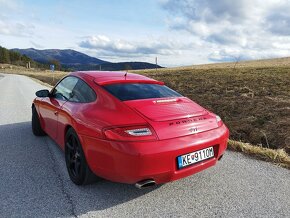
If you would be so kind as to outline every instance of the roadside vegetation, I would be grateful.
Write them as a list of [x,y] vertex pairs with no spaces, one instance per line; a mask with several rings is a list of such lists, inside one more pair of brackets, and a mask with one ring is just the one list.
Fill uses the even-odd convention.
[[[229,128],[231,133],[229,145],[230,149],[243,152],[254,156],[261,159],[273,162],[279,165],[290,169],[290,62],[288,58],[276,60],[249,62],[204,65],[164,69],[131,71],[149,76],[158,80],[164,81],[167,85],[212,111],[221,116],[223,120]],[[55,80],[53,81],[51,72],[39,72],[30,70],[20,73],[42,81],[51,85],[55,85],[56,81],[67,74],[64,72],[54,72]],[[20,74],[18,69],[5,71],[7,72]]]
[[245,154],[255,157],[255,158],[274,163],[275,164],[279,166],[284,167],[288,169],[290,169],[290,158],[289,154],[286,153],[284,149],[271,149],[255,145],[255,146],[248,143],[241,142],[239,141],[229,140],[228,144],[228,148],[235,151],[242,152]]
[[45,65],[34,61],[30,58],[25,55],[21,55],[20,53],[10,50],[0,46],[0,64],[2,64],[1,67],[3,69],[11,65],[20,66],[28,68],[32,68],[47,69],[50,67],[47,65]]

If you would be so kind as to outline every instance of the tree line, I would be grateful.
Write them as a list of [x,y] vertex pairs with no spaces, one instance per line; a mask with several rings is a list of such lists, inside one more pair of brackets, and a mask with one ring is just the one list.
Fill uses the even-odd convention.
[[0,63],[5,64],[10,64],[20,66],[27,67],[28,63],[30,63],[30,67],[35,68],[49,69],[49,65],[45,64],[39,63],[33,60],[25,55],[20,54],[19,52],[13,51],[10,50],[0,46]]

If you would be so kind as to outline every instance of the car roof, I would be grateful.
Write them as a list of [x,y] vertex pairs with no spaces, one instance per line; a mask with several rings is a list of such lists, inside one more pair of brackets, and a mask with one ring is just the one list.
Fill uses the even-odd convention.
[[142,75],[136,74],[120,71],[79,71],[71,73],[71,75],[77,76],[82,78],[89,77],[96,83],[99,85],[106,85],[120,83],[142,83],[159,84],[163,85],[164,83],[147,77]]

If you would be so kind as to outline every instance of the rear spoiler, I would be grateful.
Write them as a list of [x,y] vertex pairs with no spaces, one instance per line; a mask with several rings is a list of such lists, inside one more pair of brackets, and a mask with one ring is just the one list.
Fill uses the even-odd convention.
[[155,84],[164,85],[164,82],[159,81],[155,80],[143,80],[125,79],[121,78],[123,79],[119,79],[107,81],[96,81],[96,78],[94,81],[95,83],[102,86],[106,85],[115,84],[120,84],[133,83],[150,84]]

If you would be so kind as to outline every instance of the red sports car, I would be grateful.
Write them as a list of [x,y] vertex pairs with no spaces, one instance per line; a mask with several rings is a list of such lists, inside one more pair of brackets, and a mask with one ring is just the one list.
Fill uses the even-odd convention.
[[221,118],[200,106],[196,103],[164,85],[165,83],[140,75],[123,72],[103,72],[88,71],[72,73],[60,80],[51,91],[43,90],[36,92],[37,97],[32,104],[32,129],[34,134],[38,136],[48,134],[64,150],[67,169],[71,180],[78,185],[90,183],[96,176],[117,182],[134,184],[140,188],[176,180],[196,173],[214,165],[222,156],[227,146],[229,132]]

